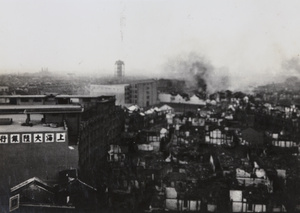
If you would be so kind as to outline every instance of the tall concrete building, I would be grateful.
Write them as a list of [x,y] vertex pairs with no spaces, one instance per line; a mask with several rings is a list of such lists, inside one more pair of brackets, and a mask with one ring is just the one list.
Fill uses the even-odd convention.
[[110,144],[118,144],[124,127],[124,117],[123,115],[124,111],[120,108],[115,106],[115,98],[112,96],[102,96],[97,101],[85,106],[85,111],[82,115],[79,139],[79,166],[83,180],[96,187],[101,187],[102,181],[105,175],[105,168],[107,161],[107,157],[110,146]]
[[145,107],[157,104],[158,102],[158,98],[157,81],[152,79],[149,79],[145,80],[141,80],[130,82],[130,86],[128,91],[130,95],[128,95],[128,102],[135,104],[141,107]]
[[158,102],[158,98],[157,81],[153,79],[145,79],[147,80],[129,81],[124,84],[116,84],[94,85],[90,85],[90,95],[114,95],[116,98],[116,105],[129,105],[133,104],[137,105],[141,107],[145,107],[157,104]]

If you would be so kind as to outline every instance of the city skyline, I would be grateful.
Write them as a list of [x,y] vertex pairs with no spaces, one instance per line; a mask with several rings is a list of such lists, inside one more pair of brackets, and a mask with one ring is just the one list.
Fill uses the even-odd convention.
[[120,59],[125,62],[125,69],[126,75],[134,75],[173,76],[166,67],[175,61],[189,61],[189,57],[193,54],[193,60],[202,60],[214,70],[215,75],[227,75],[231,80],[231,87],[236,88],[246,85],[250,85],[282,80],[282,77],[292,75],[299,76],[300,67],[299,58],[299,45],[297,41],[300,31],[297,26],[300,21],[297,9],[300,3],[296,1],[265,1],[167,1],[78,1],[36,1],[32,0],[24,1],[17,0],[13,1],[0,0],[0,74],[11,72],[38,72],[43,67],[47,67],[51,72],[62,73],[73,72],[78,75],[86,73],[113,74],[115,61]]

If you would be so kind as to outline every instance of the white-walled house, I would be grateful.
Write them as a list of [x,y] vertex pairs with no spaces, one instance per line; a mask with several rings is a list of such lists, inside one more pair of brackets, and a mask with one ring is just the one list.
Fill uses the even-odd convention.
[[170,94],[164,93],[160,93],[158,96],[160,102],[167,103],[178,103],[187,104],[200,105],[204,106],[206,105],[206,101],[197,97],[196,95],[191,96],[189,100],[186,99],[179,94],[178,94],[175,96],[174,96]]

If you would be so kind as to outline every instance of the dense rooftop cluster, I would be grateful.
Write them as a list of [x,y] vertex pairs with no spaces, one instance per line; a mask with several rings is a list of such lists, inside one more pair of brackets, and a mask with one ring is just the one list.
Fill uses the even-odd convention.
[[[84,150],[85,156],[79,158],[80,165],[79,176],[84,181],[78,185],[83,185],[95,195],[96,203],[103,209],[114,212],[227,212],[300,212],[300,194],[297,188],[300,182],[299,165],[300,123],[300,112],[295,93],[291,92],[292,96],[283,96],[284,91],[277,91],[277,99],[267,98],[275,94],[260,88],[254,94],[248,95],[241,92],[223,91],[207,94],[203,91],[194,93],[196,91],[182,91],[185,87],[182,81],[173,81],[161,80],[158,90],[161,98],[160,103],[153,106],[141,107],[137,105],[120,106],[112,110],[112,104],[94,109],[86,107],[80,124],[81,132],[79,138],[79,150]],[[100,138],[107,140],[110,144],[98,144]],[[101,162],[97,162],[99,153],[105,155]],[[87,168],[86,164],[91,161],[92,168]],[[45,185],[41,180],[35,179],[38,184]],[[292,101],[283,103],[279,100],[290,100]],[[90,169],[94,170],[89,173],[84,173]],[[65,186],[59,185],[62,191]]]

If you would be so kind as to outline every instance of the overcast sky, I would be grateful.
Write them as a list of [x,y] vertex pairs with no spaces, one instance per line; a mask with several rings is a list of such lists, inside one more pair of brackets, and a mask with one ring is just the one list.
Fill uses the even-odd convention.
[[223,0],[217,1],[209,0],[205,1],[197,0],[193,1],[159,0],[138,1],[64,0],[0,0],[0,72],[15,71],[27,71],[37,72],[43,67],[48,67],[49,71],[72,72],[77,73],[92,72],[113,73],[115,60],[121,59],[125,62],[127,74],[147,73],[159,74],[164,73],[164,66],[169,60],[193,52],[203,57],[213,66],[228,71],[229,75],[240,82],[247,81],[259,81],[276,76],[288,71],[294,75],[297,71],[292,69],[284,70],[282,64],[291,59],[298,62],[300,47],[300,1],[281,1],[269,0],[233,1]]

